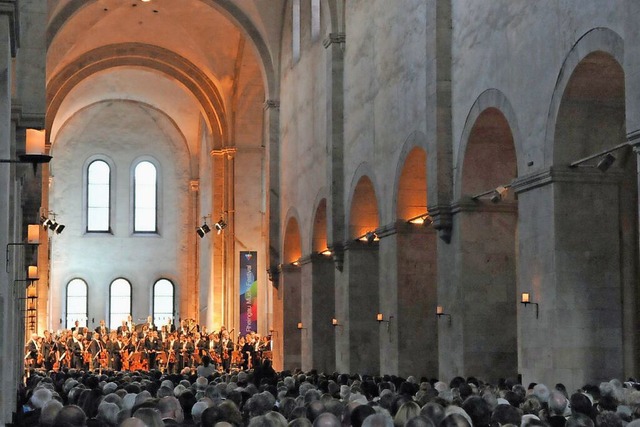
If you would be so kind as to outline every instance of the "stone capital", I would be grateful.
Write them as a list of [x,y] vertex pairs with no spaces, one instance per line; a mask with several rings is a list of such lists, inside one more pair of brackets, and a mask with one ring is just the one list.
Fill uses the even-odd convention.
[[329,33],[329,34],[323,41],[323,45],[325,48],[329,48],[332,44],[338,44],[342,47],[345,44],[346,40],[346,34],[343,32],[338,32],[334,33]]
[[268,99],[267,101],[266,99],[263,105],[264,110],[275,109],[275,110],[279,110],[280,108],[280,101],[278,100],[274,100]]
[[220,156],[225,156],[229,158],[233,158],[237,152],[237,148],[235,147],[223,147],[225,148],[215,149],[210,151],[210,155],[211,157]]
[[434,229],[438,231],[439,236],[445,243],[450,243],[451,237],[451,232],[453,224],[452,213],[452,207],[449,205],[432,205],[426,207],[433,222],[432,225]]
[[190,191],[193,192],[198,192],[199,190],[199,180],[190,180],[189,185]]

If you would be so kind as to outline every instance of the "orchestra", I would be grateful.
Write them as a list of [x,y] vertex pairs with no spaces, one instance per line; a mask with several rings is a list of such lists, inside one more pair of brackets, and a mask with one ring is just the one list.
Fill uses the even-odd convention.
[[93,371],[111,370],[118,371],[159,370],[165,373],[178,373],[186,370],[193,371],[203,362],[204,357],[220,372],[228,372],[232,369],[250,369],[263,360],[272,358],[271,343],[271,336],[260,337],[256,332],[250,332],[234,341],[232,336],[234,329],[228,330],[223,326],[217,331],[207,333],[206,328],[196,324],[193,320],[182,320],[178,329],[170,323],[159,328],[155,327],[150,317],[146,323],[135,325],[130,317],[116,329],[107,328],[104,320],[100,320],[100,325],[93,331],[76,323],[70,330],[62,330],[55,333],[44,331],[44,336],[32,335],[25,348],[25,369],[41,369],[57,371],[70,368]]

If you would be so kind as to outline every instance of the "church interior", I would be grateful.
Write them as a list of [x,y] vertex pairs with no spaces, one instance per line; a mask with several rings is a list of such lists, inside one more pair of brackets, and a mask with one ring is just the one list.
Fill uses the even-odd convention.
[[[524,0],[59,0],[0,0],[0,245],[6,252],[0,272],[0,359],[1,389],[14,391],[24,378],[24,344],[31,335],[70,329],[76,322],[93,330],[102,319],[113,329],[129,316],[138,323],[151,316],[157,323],[191,321],[213,332],[225,325],[234,339],[251,331],[271,337],[274,368],[450,379],[456,375],[568,384],[572,389],[589,381],[634,377],[640,373],[638,189],[637,149],[640,139],[640,4],[633,0],[534,2]],[[12,393],[1,393],[0,416],[7,423],[17,403]]]

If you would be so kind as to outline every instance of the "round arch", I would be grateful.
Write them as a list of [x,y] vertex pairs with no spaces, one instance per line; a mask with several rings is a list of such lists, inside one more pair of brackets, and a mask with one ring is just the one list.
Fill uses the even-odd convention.
[[[517,170],[523,170],[524,166],[522,162],[523,155],[522,140],[520,133],[516,114],[511,104],[505,95],[500,91],[496,89],[488,89],[481,94],[476,100],[468,113],[462,133],[456,160],[456,165],[454,171],[454,201],[463,196],[463,185],[464,163],[466,158],[469,144],[473,133],[481,115],[486,115],[488,111],[499,114],[504,119],[504,124],[509,131],[512,142],[514,153],[514,164]],[[495,185],[506,184],[501,182]],[[487,190],[490,188],[484,188],[481,190]]]
[[311,252],[319,252],[324,251],[327,247],[327,227],[328,213],[327,209],[328,203],[328,195],[326,187],[323,187],[318,193],[313,205],[313,218],[309,232],[309,238],[310,236],[309,245]]
[[[278,93],[278,83],[275,77],[275,68],[273,62],[271,53],[264,39],[255,25],[251,20],[233,0],[200,0],[220,12],[234,23],[251,39],[260,59],[260,63],[262,67],[264,82],[269,99]],[[99,0],[71,0],[51,19],[46,29],[47,49],[50,47],[60,30],[71,21],[78,12],[82,9],[90,6]]]
[[283,257],[283,264],[290,264],[298,260],[302,255],[302,242],[299,223],[300,225],[299,217],[295,209],[291,208],[288,213],[285,223],[286,224],[283,235],[283,247],[282,251]]
[[167,75],[183,84],[194,96],[201,105],[210,128],[216,137],[214,143],[217,149],[225,145],[228,137],[226,115],[223,99],[215,84],[196,65],[184,58],[166,49],[150,45],[138,43],[123,43],[100,47],[85,53],[66,66],[50,79],[47,85],[47,96],[46,129],[50,134],[53,122],[62,103],[75,86],[93,74],[115,67],[144,67]]
[[550,104],[544,142],[544,159],[545,167],[549,167],[556,164],[555,153],[556,131],[559,110],[564,97],[565,92],[576,68],[588,55],[598,51],[605,52],[612,56],[618,64],[624,64],[624,41],[617,33],[608,28],[598,27],[589,31],[582,36],[578,40],[571,49],[564,61],[558,76]]
[[[345,240],[349,240],[360,236],[367,232],[377,228],[380,223],[380,208],[375,176],[373,169],[368,163],[364,162],[357,167],[352,180],[347,201],[347,208],[346,217],[350,225],[345,230]],[[361,224],[354,224],[354,220],[361,222]]]
[[[416,158],[416,154],[424,157],[424,165],[422,165],[424,172],[424,207],[420,201],[420,210],[417,214],[426,213],[427,191],[426,185],[427,181],[426,170],[427,148],[426,135],[418,130],[409,135],[403,144],[402,149],[396,167],[391,207],[392,207],[391,218],[396,221],[402,215],[398,215],[398,208],[399,204],[405,204],[407,194],[403,194],[406,188],[403,184],[407,180],[402,176],[405,174],[408,161],[412,162],[412,168],[423,162]],[[415,188],[415,185],[421,186],[422,182],[418,183],[416,182],[410,186]],[[414,165],[413,162],[419,163]]]

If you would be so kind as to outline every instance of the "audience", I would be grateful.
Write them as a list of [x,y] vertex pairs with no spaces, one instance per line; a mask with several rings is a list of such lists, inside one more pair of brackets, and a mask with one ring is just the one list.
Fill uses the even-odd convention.
[[58,427],[174,426],[231,427],[503,427],[628,427],[640,426],[640,386],[633,379],[624,383],[614,380],[596,385],[588,384],[570,395],[562,383],[550,388],[541,383],[532,383],[526,388],[514,381],[502,380],[495,384],[487,384],[475,378],[457,377],[447,383],[442,381],[391,376],[370,376],[288,371],[266,375],[264,370],[257,375],[255,370],[226,373],[214,372],[202,377],[188,370],[180,374],[163,374],[159,371],[141,372],[105,372],[99,375],[70,369],[59,372],[32,372],[20,394],[14,425]]

